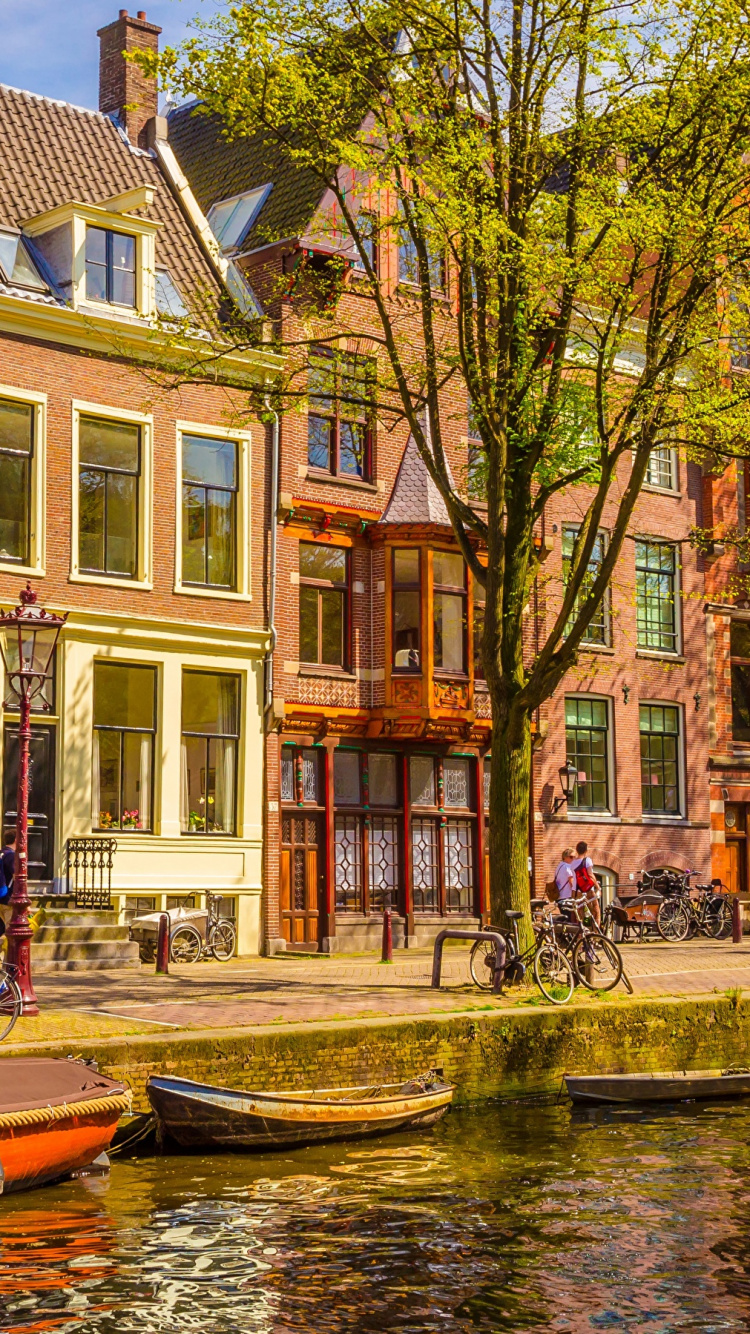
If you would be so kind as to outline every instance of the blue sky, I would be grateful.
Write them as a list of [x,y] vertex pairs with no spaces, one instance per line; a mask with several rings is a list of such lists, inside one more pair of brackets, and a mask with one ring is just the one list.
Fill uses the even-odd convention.
[[160,44],[176,44],[185,34],[189,20],[198,13],[207,19],[219,7],[214,0],[124,0],[0,0],[0,82],[95,109],[98,99],[98,47],[97,30],[116,18],[121,6],[133,14],[144,8],[148,19],[164,28]]

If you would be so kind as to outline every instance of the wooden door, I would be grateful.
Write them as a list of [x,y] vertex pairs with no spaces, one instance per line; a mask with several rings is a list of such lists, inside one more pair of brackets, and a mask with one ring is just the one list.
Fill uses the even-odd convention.
[[322,820],[316,815],[284,813],[282,817],[282,843],[280,859],[280,898],[282,935],[289,950],[318,951],[320,942],[319,933],[323,901],[325,860],[321,834]]
[[746,893],[746,843],[739,839],[727,838],[726,846],[729,870],[729,890],[734,893]]

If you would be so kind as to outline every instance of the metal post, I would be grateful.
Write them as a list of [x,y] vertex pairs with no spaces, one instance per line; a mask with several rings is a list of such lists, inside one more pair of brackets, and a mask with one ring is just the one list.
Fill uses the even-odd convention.
[[738,944],[742,942],[742,930],[741,907],[738,894],[735,894],[732,904],[732,935],[733,943]]
[[169,971],[170,933],[170,919],[168,913],[162,913],[159,919],[156,955],[155,973],[167,975]]
[[7,930],[8,946],[8,961],[14,968],[15,979],[20,989],[23,1003],[22,1014],[33,1016],[39,1013],[38,1002],[34,991],[31,973],[30,944],[33,933],[28,918],[29,901],[28,894],[28,827],[30,722],[31,706],[28,690],[24,689],[20,698],[19,753],[15,861],[11,902],[12,914]]
[[383,915],[383,931],[382,940],[381,963],[393,963],[392,923],[390,906],[386,906]]

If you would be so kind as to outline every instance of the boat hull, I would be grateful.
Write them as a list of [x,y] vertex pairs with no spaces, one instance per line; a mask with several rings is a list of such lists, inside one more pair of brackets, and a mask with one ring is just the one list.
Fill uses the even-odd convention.
[[2,1193],[25,1190],[50,1183],[92,1164],[109,1146],[123,1107],[120,1102],[110,1109],[89,1114],[84,1112],[74,1113],[51,1124],[36,1124],[0,1129],[0,1166],[2,1170]]
[[654,1102],[671,1102],[683,1100],[750,1097],[750,1071],[734,1073],[710,1070],[631,1075],[565,1076],[566,1087],[571,1100],[578,1104]]
[[344,1100],[335,1098],[335,1089],[328,1100],[324,1092],[308,1099],[303,1095],[247,1093],[197,1084],[183,1080],[152,1077],[147,1086],[147,1092],[152,1106],[163,1126],[181,1146],[193,1148],[204,1147],[243,1151],[264,1150],[319,1142],[360,1138],[431,1126],[445,1115],[455,1089],[450,1084],[421,1094]]

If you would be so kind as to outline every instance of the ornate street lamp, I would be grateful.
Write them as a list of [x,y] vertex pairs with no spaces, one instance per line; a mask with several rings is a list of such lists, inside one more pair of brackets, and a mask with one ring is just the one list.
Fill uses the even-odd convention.
[[572,790],[574,790],[578,779],[578,772],[575,766],[570,761],[558,770],[562,795],[563,796],[555,798],[553,806],[553,814],[568,802]]
[[28,919],[28,823],[30,716],[32,699],[40,693],[51,675],[54,651],[67,615],[57,616],[36,605],[37,595],[28,584],[20,594],[20,604],[14,611],[0,614],[0,647],[7,681],[18,702],[20,710],[16,842],[11,921],[7,927],[8,961],[15,969],[15,978],[21,991],[24,1015],[38,1014],[38,1006],[32,983],[30,963],[30,943],[32,932]]

